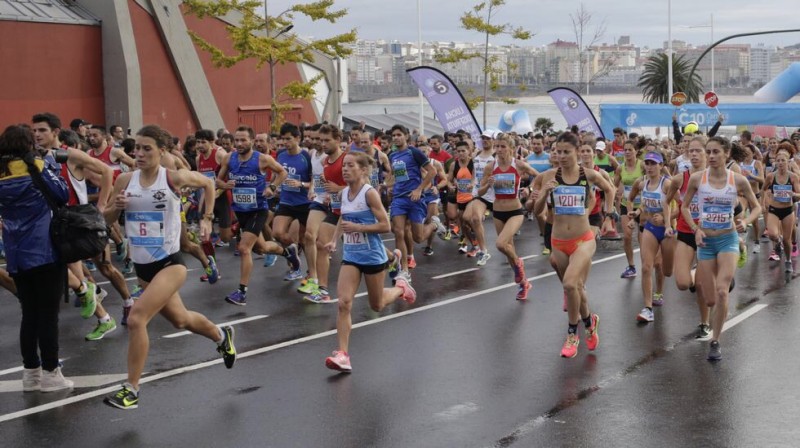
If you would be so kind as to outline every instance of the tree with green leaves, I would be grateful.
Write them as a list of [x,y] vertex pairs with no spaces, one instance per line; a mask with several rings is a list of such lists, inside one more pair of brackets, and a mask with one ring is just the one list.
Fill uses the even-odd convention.
[[[437,52],[434,58],[437,62],[447,64],[454,64],[472,59],[482,59],[483,65],[483,96],[477,96],[470,90],[466,92],[467,102],[472,109],[476,108],[479,104],[483,103],[483,127],[486,128],[487,106],[489,91],[496,92],[500,87],[500,75],[510,69],[514,71],[514,67],[503,66],[496,55],[489,56],[489,42],[491,37],[502,35],[508,35],[517,40],[529,40],[534,34],[519,27],[514,27],[510,24],[493,24],[499,9],[505,4],[505,0],[488,0],[475,5],[471,10],[464,13],[460,19],[462,29],[480,32],[484,37],[484,49],[483,53],[462,49],[447,49]],[[509,104],[514,104],[518,101],[511,98],[499,97],[498,99]]]
[[[668,70],[669,66],[667,54],[658,54],[649,58],[645,64],[643,73],[639,79],[638,86],[642,88],[643,100],[649,103],[670,103],[670,94],[668,90]],[[673,82],[674,92],[685,92],[688,102],[698,102],[703,90],[701,77],[696,73],[689,79],[692,62],[684,55],[680,55],[672,59],[673,73]]]
[[552,130],[554,125],[553,121],[548,118],[544,117],[539,117],[535,122],[534,128],[538,130],[541,134],[545,135]]
[[[342,58],[352,53],[349,45],[355,42],[357,37],[355,29],[327,38],[307,42],[286,33],[293,27],[292,20],[299,13],[315,21],[324,20],[334,24],[347,14],[347,9],[331,10],[334,0],[322,0],[309,3],[298,3],[277,15],[271,16],[266,12],[267,2],[260,0],[183,0],[188,12],[202,19],[208,17],[221,17],[233,12],[239,13],[240,19],[236,25],[227,27],[228,36],[233,45],[234,53],[228,54],[201,37],[197,32],[190,30],[189,34],[194,43],[211,55],[212,63],[217,67],[230,67],[243,60],[256,59],[258,69],[265,64],[269,64],[271,83],[271,126],[273,131],[277,131],[283,121],[283,113],[291,109],[290,100],[312,100],[315,94],[314,85],[323,78],[324,73],[304,82],[292,81],[276,91],[274,81],[274,68],[276,64],[313,63],[316,51],[332,58]],[[259,15],[262,10],[265,16]]]

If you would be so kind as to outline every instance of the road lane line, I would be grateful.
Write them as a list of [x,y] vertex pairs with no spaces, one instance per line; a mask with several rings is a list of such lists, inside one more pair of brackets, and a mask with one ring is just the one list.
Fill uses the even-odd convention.
[[[3,370],[0,370],[0,376],[23,371],[24,370],[24,366],[18,366],[20,367],[16,367]],[[58,362],[62,363],[68,359],[70,358],[60,358]]]
[[521,257],[519,258],[522,260],[526,260],[534,258],[541,256],[537,254],[533,255],[532,255]]
[[[257,315],[250,317],[241,319],[223,323],[215,323],[215,325],[220,326],[230,326],[242,323],[263,319],[269,317],[269,315]],[[163,338],[175,338],[192,334],[194,334],[189,331],[182,331],[180,332],[164,335]]]
[[440,279],[449,277],[479,270],[479,268],[469,268],[471,269],[460,270],[462,271],[457,271],[433,277],[431,278],[434,279]]
[[[6,414],[0,415],[0,424],[9,421],[43,412],[105,395],[118,390],[120,386],[116,385],[58,400],[45,404]],[[507,283],[498,286],[478,291],[420,307],[362,322],[352,325],[352,330],[415,314],[490,293],[516,286],[516,283]],[[336,329],[323,332],[237,354],[237,360],[246,358],[330,336],[336,335]],[[224,362],[220,357],[216,359],[186,366],[144,377],[140,381],[141,385],[154,381],[213,366]],[[592,261],[593,265],[625,257],[623,253]],[[529,281],[555,276],[555,271],[528,278]]]
[[725,322],[722,332],[724,332],[735,326],[756,313],[769,306],[765,304],[758,304]]

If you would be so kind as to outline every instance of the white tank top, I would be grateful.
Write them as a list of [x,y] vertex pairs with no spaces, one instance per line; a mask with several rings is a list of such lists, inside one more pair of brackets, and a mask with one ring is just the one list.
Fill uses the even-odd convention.
[[[478,198],[478,191],[480,187],[481,181],[484,174],[484,170],[487,165],[496,159],[492,156],[485,157],[479,155],[473,159],[474,172],[476,180],[475,185],[473,188],[473,196]],[[480,196],[486,200],[493,203],[495,199],[495,193],[493,188],[489,188],[484,196]]]
[[70,178],[69,180],[77,198],[79,206],[80,205],[88,204],[88,199],[87,186],[85,178],[79,181],[72,173],[68,166],[67,171]]
[[706,169],[703,173],[697,192],[698,201],[700,205],[700,227],[707,229],[724,230],[733,228],[733,224],[734,210],[738,200],[738,195],[735,183],[734,173],[730,170],[726,170],[727,179],[725,185],[721,188],[715,188],[710,184],[708,179],[710,170]]
[[131,258],[135,264],[149,264],[163,259],[179,251],[181,226],[180,215],[180,199],[170,186],[168,182],[165,167],[159,167],[157,178],[153,185],[146,187],[140,186],[140,171],[134,171],[125,192],[129,201],[125,213],[125,230],[130,242],[131,250]]
[[321,179],[324,171],[324,165],[323,161],[328,157],[322,150],[314,150],[311,154],[312,175],[313,185],[314,201],[323,205],[329,194],[324,190],[324,185]]

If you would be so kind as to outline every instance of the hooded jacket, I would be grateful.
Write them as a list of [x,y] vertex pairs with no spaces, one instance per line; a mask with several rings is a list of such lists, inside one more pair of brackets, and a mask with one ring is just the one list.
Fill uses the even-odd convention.
[[[56,262],[60,259],[50,237],[50,227],[52,212],[40,190],[35,186],[29,174],[27,165],[21,160],[11,160],[8,166],[9,173],[0,174],[0,214],[3,219],[3,239],[5,246],[8,273],[13,274]],[[44,164],[42,160],[36,159],[35,164],[42,172],[42,178],[59,205],[64,205],[69,197],[66,183],[47,169],[43,169]]]

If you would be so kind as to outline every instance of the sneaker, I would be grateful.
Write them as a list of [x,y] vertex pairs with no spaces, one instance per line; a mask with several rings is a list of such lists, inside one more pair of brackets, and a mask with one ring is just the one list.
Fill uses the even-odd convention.
[[38,367],[33,369],[24,369],[23,372],[22,385],[23,383],[23,392],[28,392],[41,390],[42,368]]
[[654,314],[652,310],[645,307],[642,310],[637,316],[637,321],[644,322],[653,322],[654,320]]
[[599,343],[599,337],[598,333],[599,323],[599,316],[596,314],[591,314],[591,321],[592,323],[590,327],[585,329],[586,331],[586,342],[588,350],[593,351],[596,349]]
[[219,278],[219,273],[214,256],[208,256],[208,261],[209,265],[205,271],[207,278],[208,284],[213,284],[217,282]]
[[529,222],[534,220],[534,214],[530,212],[529,211],[526,215]]
[[792,248],[791,257],[793,258],[797,258],[800,253],[800,252],[798,249],[798,245],[797,243],[793,243]]
[[436,225],[437,231],[437,232],[442,233],[446,232],[447,228],[443,225],[439,217],[440,216],[433,216],[431,220],[432,223]]
[[719,341],[711,341],[709,347],[709,351],[707,359],[710,361],[716,361],[721,360],[722,356],[720,345]]
[[129,259],[124,261],[122,270],[121,271],[123,275],[130,275],[134,273],[135,271],[134,266],[132,260]]
[[225,297],[225,301],[232,304],[240,306],[246,306],[246,293],[243,293],[239,288],[232,292],[232,293]]
[[401,278],[405,280],[409,285],[412,281],[411,277],[410,272],[405,270],[401,270],[398,274],[395,279],[395,283],[398,278]]
[[476,247],[471,248],[466,254],[467,257],[469,257],[473,258],[477,256],[479,252],[478,248]]
[[346,373],[351,373],[352,369],[350,362],[350,357],[346,352],[340,351],[333,351],[332,356],[326,358],[325,363],[326,367],[332,370],[335,370]]
[[423,255],[426,256],[432,256],[434,253],[433,249],[429,246],[427,246],[424,248]]
[[277,259],[277,255],[273,254],[266,254],[264,257],[263,267],[271,267],[276,263]]
[[753,246],[752,253],[755,254],[759,254],[760,252],[760,244],[754,244]]
[[229,247],[230,245],[230,243],[220,240],[215,243],[214,244],[215,247],[220,248]]
[[459,245],[458,252],[465,254],[468,252],[468,248],[466,244],[467,243],[460,243]]
[[491,254],[488,252],[484,252],[482,251],[477,254],[478,261],[477,262],[478,267],[479,266],[485,266],[488,261],[491,257]]
[[320,289],[313,294],[307,295],[302,298],[305,300],[317,304],[329,304],[338,302],[338,298],[332,298],[327,290],[323,289]]
[[293,281],[303,279],[305,275],[304,274],[300,269],[295,269],[297,270],[289,270],[285,276],[283,281]]
[[88,260],[83,262],[86,268],[91,272],[95,272],[97,269],[96,264],[91,261]]
[[126,383],[121,386],[121,389],[112,395],[105,396],[104,403],[108,405],[122,410],[137,409],[138,407],[138,393],[134,391],[132,385]]
[[526,281],[523,283],[518,285],[518,291],[516,295],[516,300],[521,301],[526,301],[527,299],[528,293],[532,286],[530,282]]
[[741,269],[742,268],[744,267],[748,259],[747,250],[746,246],[742,246],[739,253],[739,257],[737,261],[737,267]]
[[653,300],[652,302],[654,306],[663,306],[664,302],[663,293],[654,293],[653,296]]
[[408,269],[414,269],[418,266],[417,265],[415,258],[412,256],[408,258]]
[[294,243],[286,247],[287,256],[286,254],[287,260],[290,264],[292,271],[300,271],[301,263],[298,254],[298,245]]
[[793,273],[793,267],[792,262],[791,260],[787,260],[784,262],[785,268],[785,273]]
[[239,257],[240,256],[240,252],[238,248],[238,242],[234,249],[233,254],[235,257]]
[[623,239],[616,229],[611,229],[613,230],[608,231],[603,235],[601,237],[602,240],[611,240],[615,241]]
[[78,294],[78,297],[81,303],[81,309],[80,314],[82,318],[87,319],[95,313],[97,304],[96,297],[96,285],[88,281],[85,285],[86,290],[82,293]]
[[97,286],[95,292],[95,299],[96,303],[101,304],[108,295],[107,291]]
[[230,369],[233,367],[236,357],[236,350],[234,344],[234,329],[230,326],[219,327],[225,335],[224,339],[221,344],[218,345],[217,350],[223,357],[224,363],[226,368]]
[[515,283],[519,284],[522,283],[525,278],[525,274],[523,261],[518,257],[515,263],[512,267],[514,271]]
[[388,267],[388,272],[390,279],[394,280],[397,276],[400,271],[400,262],[402,255],[401,251],[398,249],[393,250],[394,259],[390,263]]
[[771,261],[780,261],[781,258],[779,254],[774,250],[773,251],[772,250],[768,259]]
[[437,236],[441,239],[445,241],[449,241],[452,237],[451,231],[448,229],[443,232],[437,232]]
[[460,235],[460,226],[456,225],[452,225],[451,228],[452,234],[458,235],[459,233]]
[[117,326],[115,321],[112,317],[111,320],[105,323],[98,322],[98,323],[94,330],[85,336],[85,340],[90,341],[94,341],[102,339],[105,335],[117,329]]
[[114,256],[114,260],[118,262],[121,262],[126,259],[128,254],[127,245],[124,239],[120,244],[116,244],[116,252]]
[[623,272],[621,275],[621,278],[626,279],[632,278],[636,277],[637,274],[635,266],[628,266]]
[[711,327],[707,324],[702,323],[698,325],[697,331],[695,336],[695,340],[701,341],[705,341],[710,339],[712,335],[712,331]]
[[308,278],[306,282],[296,289],[299,293],[311,295],[319,291],[319,285],[317,280],[312,278]]
[[562,348],[561,353],[561,357],[568,358],[573,358],[577,355],[578,347],[580,340],[578,334],[568,334],[565,342]]
[[551,249],[544,247],[542,250],[541,254],[544,256],[547,256],[551,254]]
[[144,291],[144,289],[140,287],[142,286],[136,285],[131,293],[131,299],[138,300]]
[[127,326],[128,320],[129,315],[132,307],[130,306],[127,307],[123,306],[123,315],[121,319],[120,324],[124,326]]
[[71,389],[74,385],[73,381],[65,378],[62,373],[60,367],[58,367],[52,371],[42,370],[41,387],[41,392],[52,392],[65,389]]
[[410,305],[414,303],[416,299],[416,291],[404,277],[399,276],[396,280],[396,286],[402,289],[403,293],[400,298],[404,301]]

